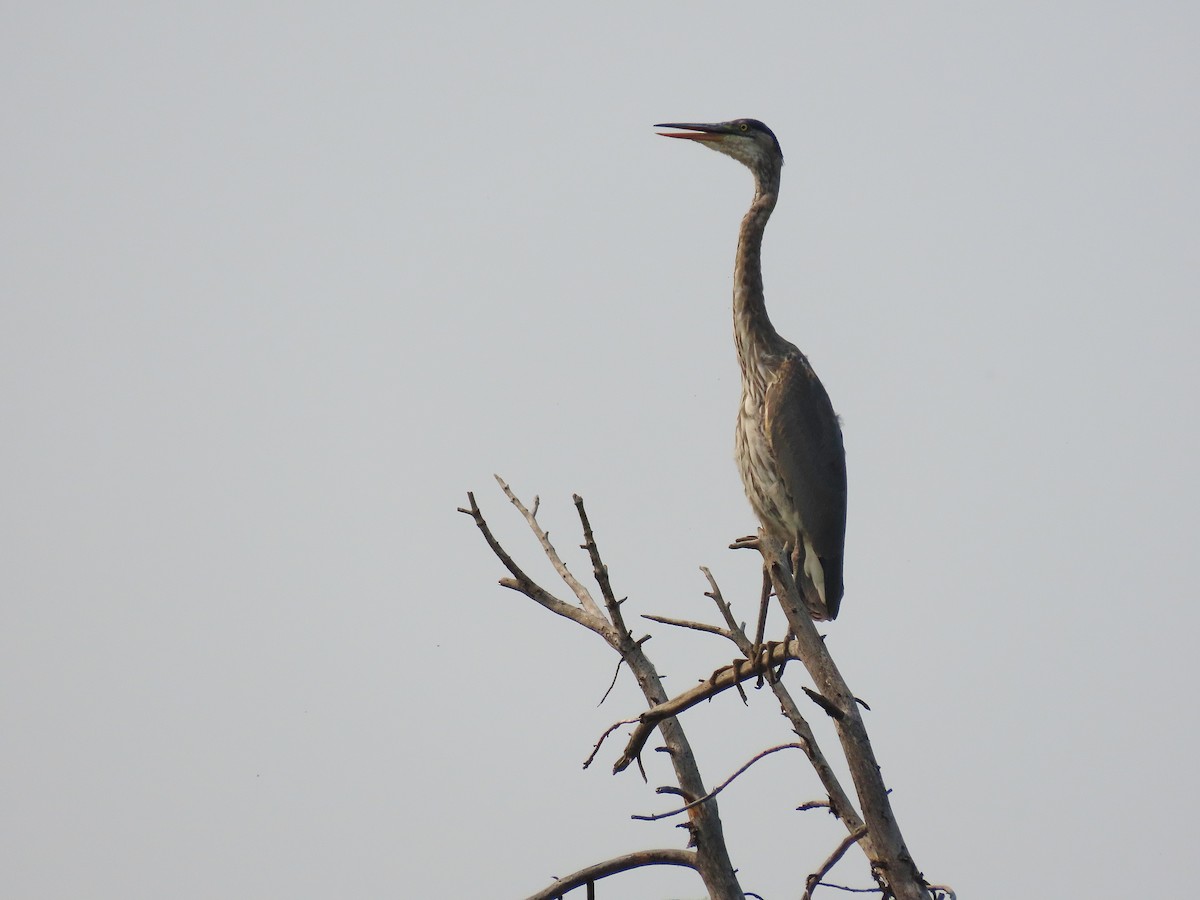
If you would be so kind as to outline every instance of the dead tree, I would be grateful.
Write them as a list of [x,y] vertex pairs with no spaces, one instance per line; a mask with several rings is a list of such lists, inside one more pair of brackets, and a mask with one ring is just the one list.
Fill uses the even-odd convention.
[[[703,881],[711,900],[741,900],[744,895],[725,843],[715,796],[758,760],[783,749],[802,749],[821,782],[827,799],[805,804],[800,809],[825,808],[845,826],[846,836],[805,879],[803,898],[809,900],[833,867],[854,844],[866,855],[880,895],[898,900],[954,900],[949,887],[929,884],[916,865],[901,835],[855,698],[838,671],[798,591],[780,547],[763,532],[731,546],[759,550],[790,629],[789,640],[757,646],[738,623],[711,573],[702,567],[723,625],[646,615],[650,621],[717,634],[733,643],[741,655],[734,663],[716,668],[701,684],[670,698],[643,646],[648,637],[635,638],[624,619],[623,602],[614,593],[581,498],[573,496],[600,600],[568,569],[537,519],[538,499],[529,509],[498,476],[497,480],[506,497],[523,516],[560,578],[574,596],[574,602],[563,600],[533,580],[498,542],[471,492],[464,513],[472,517],[492,552],[509,572],[499,583],[532,599],[547,610],[581,625],[604,639],[634,676],[649,708],[610,727],[596,743],[585,765],[596,759],[608,737],[623,726],[633,726],[613,769],[615,774],[640,761],[643,750],[655,729],[661,734],[678,784],[658,791],[678,795],[682,802],[676,809],[643,819],[686,816],[689,849],[644,850],[588,866],[531,895],[528,900],[557,898],[578,887],[587,887],[591,897],[596,880],[650,864],[693,868]],[[798,740],[762,751],[716,788],[706,789],[679,717],[693,706],[732,688],[740,691],[748,679],[769,685]],[[807,671],[814,687],[801,687],[807,698],[832,719],[852,777],[857,806],[841,785],[799,707],[781,679],[787,661],[798,660]]]

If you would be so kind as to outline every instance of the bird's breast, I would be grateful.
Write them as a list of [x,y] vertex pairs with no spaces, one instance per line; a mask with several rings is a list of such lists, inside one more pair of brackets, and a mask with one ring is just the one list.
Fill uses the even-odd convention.
[[761,523],[785,543],[790,542],[801,529],[794,503],[779,474],[767,435],[763,416],[764,404],[752,385],[744,385],[742,401],[740,406],[735,429],[735,455],[747,497]]

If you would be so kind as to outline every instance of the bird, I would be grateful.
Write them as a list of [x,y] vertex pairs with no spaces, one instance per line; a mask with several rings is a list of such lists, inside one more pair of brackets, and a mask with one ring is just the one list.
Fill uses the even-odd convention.
[[[741,372],[741,399],[735,427],[735,456],[748,500],[764,529],[785,547],[799,589],[812,618],[820,622],[836,619],[844,593],[843,572],[847,503],[847,480],[842,427],[826,390],[803,352],[776,332],[766,311],[761,266],[764,230],[778,200],[784,155],[774,132],[758,119],[743,118],[710,124],[664,123],[653,127],[672,129],[661,136],[692,141],[737,160],[752,172],[755,188],[754,199],[741,222],[734,266],[733,317],[735,344]],[[769,587],[765,580],[757,646],[761,646]]]

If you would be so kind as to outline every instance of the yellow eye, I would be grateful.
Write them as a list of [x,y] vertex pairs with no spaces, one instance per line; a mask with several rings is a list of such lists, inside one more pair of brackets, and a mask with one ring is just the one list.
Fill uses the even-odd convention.
[[748,131],[748,126],[746,123],[742,123],[738,126],[742,132],[744,132]]

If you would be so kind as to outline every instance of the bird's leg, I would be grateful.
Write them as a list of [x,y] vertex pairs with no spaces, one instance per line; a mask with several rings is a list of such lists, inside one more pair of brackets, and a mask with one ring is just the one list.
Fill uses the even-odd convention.
[[[751,659],[756,662],[762,654],[764,642],[766,622],[769,610],[769,604],[772,593],[772,585],[769,568],[764,563],[763,570],[762,592],[760,602],[759,614],[752,651]],[[764,673],[760,673],[758,680],[758,688],[762,686],[764,679]]]
[[[787,562],[791,564],[792,568],[792,577],[796,579],[797,573],[800,569],[800,557],[804,552],[804,545],[797,539],[796,546],[792,547],[792,552],[788,554],[786,546],[784,549]],[[791,625],[788,625],[787,633],[784,637],[784,642],[785,646],[797,638],[792,630]],[[785,655],[784,661],[780,662],[779,667],[779,672],[775,672],[775,678],[778,679],[784,677],[784,668],[787,664],[787,659]]]
[[[770,599],[772,595],[772,584],[769,567],[764,562],[763,571],[763,581],[759,613],[751,659],[758,660],[764,648],[766,621],[768,616]],[[803,544],[798,538],[794,543],[790,543],[784,547],[784,565],[790,566],[794,579],[800,570],[804,552]],[[757,685],[761,688],[765,680],[774,682],[783,674],[784,661],[777,674],[769,670],[760,673]],[[794,635],[789,627],[785,639],[785,644],[793,639]]]

